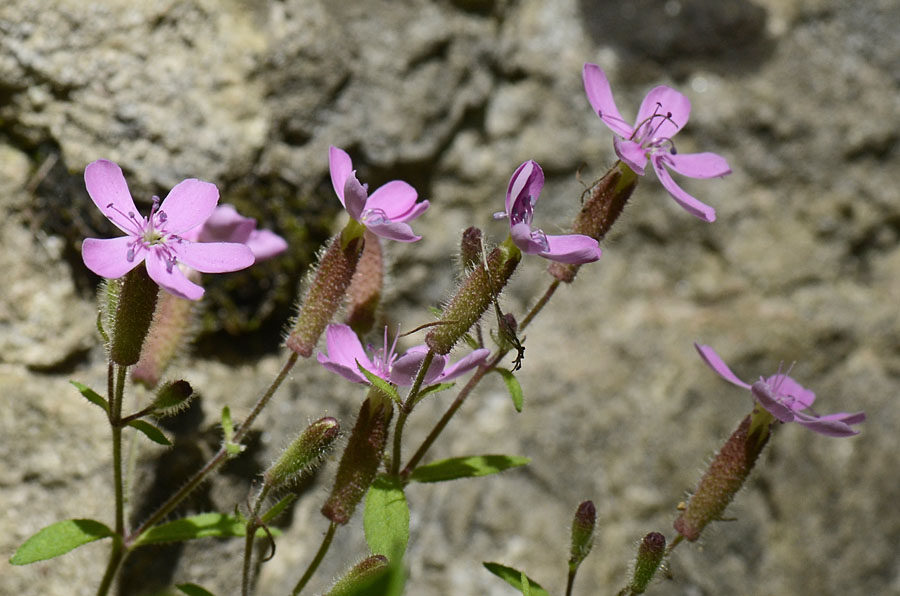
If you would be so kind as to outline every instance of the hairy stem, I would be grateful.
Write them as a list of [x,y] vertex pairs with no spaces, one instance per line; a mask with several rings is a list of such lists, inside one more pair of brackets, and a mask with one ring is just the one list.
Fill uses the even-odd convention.
[[407,419],[417,401],[417,397],[420,389],[424,381],[425,376],[432,363],[435,354],[433,350],[429,350],[424,358],[416,377],[407,395],[406,399],[399,409],[400,410],[395,430],[393,441],[393,448],[391,470],[391,474],[396,476],[399,472],[400,467],[401,447],[402,433]]
[[311,578],[321,563],[330,547],[337,527],[335,523],[331,522],[329,527],[317,552],[313,560],[292,591],[292,596],[299,595]]

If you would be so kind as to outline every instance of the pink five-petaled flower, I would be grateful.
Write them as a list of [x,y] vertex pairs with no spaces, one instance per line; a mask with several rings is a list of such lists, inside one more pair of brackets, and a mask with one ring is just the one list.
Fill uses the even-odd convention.
[[659,180],[675,201],[691,214],[709,222],[715,221],[715,210],[690,195],[676,184],[666,168],[670,168],[682,175],[694,178],[720,177],[729,174],[731,170],[725,158],[713,153],[677,154],[672,138],[688,121],[691,105],[687,97],[677,91],[666,86],[657,86],[648,93],[641,104],[634,128],[629,126],[620,114],[613,99],[609,81],[600,67],[595,64],[586,63],[583,68],[583,80],[586,93],[591,106],[605,124],[617,135],[614,139],[615,150],[620,159],[639,175],[644,175],[644,167],[649,158]]
[[162,288],[173,295],[193,300],[201,298],[204,292],[202,287],[188,280],[179,268],[180,263],[203,273],[219,273],[240,270],[252,265],[254,261],[253,253],[245,244],[213,242],[204,243],[187,241],[182,235],[204,223],[216,207],[219,195],[215,185],[195,179],[187,179],[174,186],[160,205],[159,197],[154,197],[150,217],[140,217],[122,172],[117,164],[106,160],[98,160],[88,165],[85,171],[86,188],[94,203],[109,220],[128,235],[110,239],[85,238],[82,247],[82,256],[87,267],[101,277],[113,279],[123,276],[144,261],[148,275]]
[[695,347],[702,358],[714,371],[727,381],[742,388],[749,389],[757,402],[780,422],[795,422],[818,433],[834,437],[842,437],[856,435],[859,431],[852,429],[850,425],[862,423],[866,418],[865,413],[838,413],[821,416],[803,411],[811,408],[816,398],[815,393],[803,387],[792,378],[780,372],[767,378],[762,377],[751,385],[738,378],[711,347],[694,343]]
[[329,153],[330,176],[336,193],[352,219],[362,224],[370,231],[380,237],[401,242],[413,242],[420,239],[406,222],[411,221],[420,216],[429,206],[429,202],[425,200],[417,203],[417,191],[405,181],[396,180],[388,182],[369,195],[367,185],[362,185],[358,180],[349,155],[335,146],[331,146]]
[[577,234],[567,235],[548,235],[539,229],[533,230],[531,226],[535,207],[540,192],[544,184],[544,173],[537,162],[530,160],[521,164],[514,172],[509,182],[506,197],[506,213],[500,212],[493,214],[496,219],[509,218],[510,234],[514,244],[526,254],[535,254],[547,259],[566,264],[582,264],[598,260],[602,254],[597,241],[587,236]]
[[[326,333],[327,354],[320,352],[317,357],[319,362],[329,370],[338,374],[351,381],[359,383],[369,383],[359,370],[358,365],[379,377],[400,386],[407,386],[411,385],[429,349],[423,345],[412,347],[400,357],[395,353],[396,337],[392,345],[388,345],[387,328],[384,337],[384,347],[377,350],[368,350],[374,354],[372,358],[363,347],[357,336],[349,326],[340,324],[333,324],[328,326]],[[424,378],[424,385],[447,381],[462,375],[483,363],[491,351],[478,348],[448,368],[449,356],[436,355]]]
[[182,238],[194,242],[224,242],[244,244],[250,249],[254,256],[256,263],[273,257],[285,251],[288,245],[284,238],[267,229],[257,229],[255,219],[242,216],[232,205],[224,204],[216,207],[210,216],[202,225],[182,234]]

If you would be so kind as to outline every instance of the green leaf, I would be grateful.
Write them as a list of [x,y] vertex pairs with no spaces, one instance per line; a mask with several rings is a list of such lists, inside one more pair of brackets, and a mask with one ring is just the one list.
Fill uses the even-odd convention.
[[155,426],[143,420],[133,420],[128,423],[128,425],[136,429],[142,433],[153,442],[166,446],[171,446],[172,444],[162,431]]
[[453,382],[446,383],[441,383],[425,387],[418,394],[416,398],[417,402],[427,395],[429,394],[441,392],[452,388],[456,384]]
[[234,457],[241,454],[244,450],[246,446],[233,442],[232,440],[234,433],[234,429],[229,407],[225,406],[222,411],[221,423],[223,428],[224,439],[223,440],[228,457]]
[[88,387],[76,381],[70,381],[70,383],[77,388],[80,393],[89,401],[104,410],[108,415],[109,411],[109,406],[107,400]]
[[548,592],[532,579],[525,575],[524,573],[509,567],[497,563],[487,562],[482,563],[486,569],[512,586],[527,596],[550,596]]
[[515,408],[517,412],[521,412],[524,404],[524,395],[520,383],[509,369],[499,368],[495,368],[494,371],[501,375],[512,399]]
[[[246,523],[236,516],[219,513],[205,513],[184,518],[153,527],[139,537],[135,545],[142,545],[184,541],[208,537],[242,537],[246,535]],[[259,537],[265,536],[265,531],[261,528],[256,531]],[[274,536],[281,533],[276,529],[269,529]]]
[[193,583],[177,584],[176,588],[185,594],[189,596],[214,596],[212,593],[198,585]]
[[410,480],[423,483],[448,481],[461,478],[478,477],[498,473],[511,468],[527,465],[531,461],[528,457],[500,455],[482,455],[452,458],[438,461],[417,467],[410,476]]
[[376,387],[388,396],[394,401],[400,405],[403,401],[396,389],[396,387],[390,383],[363,368],[357,360],[357,367],[371,384]]
[[367,493],[364,515],[364,528],[366,540],[372,553],[385,555],[393,563],[399,562],[405,553],[409,537],[409,511],[407,502],[398,478],[382,475],[377,478]]
[[281,513],[296,499],[297,495],[291,493],[283,498],[266,512],[261,518],[262,523],[267,523],[276,517]]
[[114,532],[105,525],[98,521],[87,519],[74,519],[57,522],[42,529],[25,541],[16,551],[10,559],[10,563],[14,565],[24,565],[56,557],[66,553],[82,545],[104,538],[113,536]]

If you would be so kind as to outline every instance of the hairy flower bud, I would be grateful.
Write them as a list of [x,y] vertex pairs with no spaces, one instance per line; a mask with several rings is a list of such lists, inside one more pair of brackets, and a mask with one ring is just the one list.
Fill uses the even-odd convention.
[[480,318],[505,286],[521,259],[522,253],[511,241],[508,240],[492,251],[487,257],[487,272],[483,261],[474,269],[462,283],[456,293],[441,313],[440,324],[431,329],[426,336],[425,343],[438,354],[445,355],[449,353],[455,344]]
[[393,411],[392,401],[377,388],[373,386],[370,390],[367,398],[363,403],[341,459],[331,493],[321,511],[324,516],[336,524],[346,524],[351,518],[357,506],[374,480],[388,439],[389,425]]
[[[599,180],[588,191],[589,195],[573,224],[573,233],[585,235],[601,242],[621,213],[637,184],[637,175],[620,160]],[[548,270],[552,276],[565,283],[572,283],[580,265],[553,262]]]
[[633,576],[630,586],[630,594],[643,594],[662,563],[666,548],[666,538],[659,532],[650,532],[641,541],[635,562]]
[[689,541],[696,541],[707,524],[720,518],[725,509],[743,484],[770,436],[769,426],[764,424],[752,424],[753,415],[748,415],[742,421],[714,458],[689,500],[685,509],[674,523],[674,528]]
[[167,368],[179,352],[190,340],[196,327],[194,321],[197,311],[197,302],[178,297],[165,291],[159,298],[149,332],[141,352],[140,359],[131,371],[132,380],[150,389],[156,386]]
[[289,446],[264,474],[266,486],[273,488],[289,485],[303,476],[315,470],[332,448],[340,433],[340,426],[337,420],[331,417],[325,417],[314,422],[303,431]]
[[460,248],[460,262],[463,275],[482,262],[483,258],[483,245],[482,232],[479,228],[472,226],[463,231]]
[[347,292],[347,311],[346,322],[358,335],[362,336],[373,328],[383,289],[384,277],[384,263],[380,238],[371,232],[365,231],[365,244],[363,251]]
[[358,593],[357,589],[360,588],[363,583],[374,579],[388,568],[389,562],[387,558],[383,555],[373,555],[364,559],[355,565],[341,578],[340,578],[324,596],[350,596]]
[[593,541],[596,522],[596,509],[594,503],[589,500],[581,503],[578,507],[574,516],[572,526],[572,533],[569,566],[570,571],[574,571],[588,555],[593,545]]
[[287,347],[303,357],[310,357],[322,333],[342,303],[356,268],[363,245],[362,234],[350,238],[345,245],[343,235],[339,234],[331,239],[326,249],[320,254],[318,267],[312,275],[307,290],[299,303],[297,314],[292,330],[285,342]]
[[153,415],[159,417],[164,417],[176,414],[187,408],[194,394],[193,389],[187,381],[181,380],[169,382],[160,387],[152,404],[153,411]]
[[110,352],[110,357],[117,365],[130,366],[138,362],[143,344],[149,330],[157,300],[159,287],[149,276],[144,266],[140,265],[129,272],[125,277],[118,295]]

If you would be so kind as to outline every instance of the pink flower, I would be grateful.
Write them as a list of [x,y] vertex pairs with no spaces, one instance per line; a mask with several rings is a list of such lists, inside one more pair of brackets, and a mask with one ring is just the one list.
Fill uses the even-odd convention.
[[[358,367],[359,366],[385,380],[400,386],[407,386],[411,385],[429,349],[423,345],[411,348],[400,357],[395,353],[396,337],[392,345],[388,346],[387,327],[384,336],[384,347],[373,351],[370,345],[368,353],[363,347],[355,333],[348,325],[333,324],[328,326],[326,333],[327,354],[320,352],[317,357],[319,362],[329,370],[357,383],[369,383]],[[424,378],[424,385],[445,382],[462,375],[483,363],[491,351],[485,349],[477,349],[448,368],[449,356],[436,355]]]
[[364,225],[368,230],[381,237],[402,242],[413,242],[420,239],[406,222],[413,220],[422,214],[429,206],[429,202],[425,200],[417,203],[417,192],[412,186],[403,181],[397,180],[391,181],[377,189],[369,197],[367,186],[360,184],[352,167],[352,162],[348,154],[339,148],[331,146],[329,153],[330,174],[334,189],[340,200],[352,219]]
[[710,222],[715,221],[715,210],[687,193],[675,183],[667,168],[692,178],[709,178],[727,175],[732,172],[725,158],[713,153],[677,154],[672,138],[688,121],[691,108],[690,102],[686,96],[666,86],[657,86],[648,93],[641,104],[634,128],[629,126],[620,114],[614,101],[608,79],[600,67],[595,64],[586,63],[583,68],[584,86],[589,102],[604,123],[617,135],[614,139],[615,150],[620,159],[639,175],[644,175],[644,168],[648,157],[659,180],[676,202],[692,215]]
[[702,358],[714,371],[727,381],[745,389],[749,389],[757,402],[780,422],[795,422],[814,431],[828,436],[841,437],[856,435],[859,431],[852,429],[850,425],[862,423],[866,418],[865,413],[840,413],[821,416],[805,411],[812,407],[816,397],[814,392],[802,386],[789,376],[780,373],[760,380],[750,385],[738,378],[711,347],[694,343],[695,347]]
[[201,243],[188,241],[183,235],[204,223],[214,210],[218,199],[218,191],[213,184],[195,179],[186,179],[175,186],[161,203],[158,197],[153,197],[153,205],[149,217],[140,217],[122,172],[117,164],[106,160],[97,160],[85,168],[85,182],[88,193],[101,212],[127,236],[110,239],[85,238],[82,247],[82,254],[86,267],[102,277],[113,279],[123,276],[144,261],[148,275],[162,288],[173,295],[193,300],[201,298],[204,292],[202,287],[188,280],[177,265],[181,263],[200,272],[219,273],[240,270],[253,264],[254,258],[250,249],[243,244],[215,242]]
[[495,213],[494,218],[509,218],[510,234],[514,244],[526,254],[535,254],[544,258],[566,264],[582,264],[598,260],[602,254],[597,241],[587,236],[575,234],[571,235],[547,235],[540,229],[532,230],[531,225],[538,196],[544,184],[544,176],[541,168],[536,162],[529,160],[520,165],[513,174],[510,180],[506,196],[506,212]]
[[256,262],[271,258],[285,251],[288,245],[284,238],[267,229],[256,229],[256,219],[241,216],[232,205],[224,204],[216,207],[210,216],[202,225],[182,234],[182,238],[194,242],[224,242],[245,244],[252,252]]

